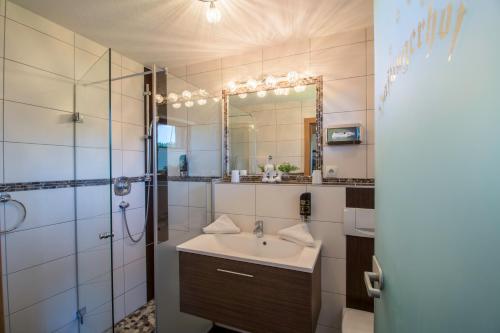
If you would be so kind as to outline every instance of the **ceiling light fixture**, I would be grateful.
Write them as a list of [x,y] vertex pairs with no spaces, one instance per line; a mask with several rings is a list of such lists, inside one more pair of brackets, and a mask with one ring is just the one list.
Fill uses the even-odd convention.
[[209,24],[215,24],[220,22],[222,16],[220,10],[216,7],[215,2],[218,0],[201,0],[199,1],[206,2],[210,2],[209,7],[206,13],[206,18]]

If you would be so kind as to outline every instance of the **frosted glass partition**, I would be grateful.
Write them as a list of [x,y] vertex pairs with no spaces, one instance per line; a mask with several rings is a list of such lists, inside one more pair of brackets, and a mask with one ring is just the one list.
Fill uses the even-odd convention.
[[[177,332],[190,333],[207,333],[212,325],[211,321],[180,312],[179,275],[179,261],[176,246],[181,243],[200,234],[202,228],[211,218],[211,177],[220,176],[221,170],[221,99],[214,101],[214,92],[207,92],[211,95],[206,97],[206,104],[201,105],[195,102],[190,108],[182,103],[174,106],[172,102],[159,106],[158,111],[160,121],[158,133],[159,207],[159,237],[169,235],[165,238],[161,238],[157,247],[157,266],[155,272],[155,297],[157,308],[157,331],[161,333]],[[197,92],[205,87],[194,85],[185,78],[170,75],[166,77],[167,94],[174,93],[180,96],[183,91]],[[186,155],[189,169],[182,178],[179,163],[181,155]],[[165,227],[169,232],[164,232]]]
[[375,0],[376,117],[376,214],[377,230],[375,252],[385,274],[385,288],[375,306],[376,332],[498,332],[500,328],[498,283],[500,276],[498,249],[500,242],[500,225],[498,215],[500,192],[500,147],[498,137],[500,132],[499,65],[500,47],[500,3],[496,1],[433,1]]

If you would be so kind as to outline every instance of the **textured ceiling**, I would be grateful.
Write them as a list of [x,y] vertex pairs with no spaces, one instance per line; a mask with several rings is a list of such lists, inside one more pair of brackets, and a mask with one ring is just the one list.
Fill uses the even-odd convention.
[[14,2],[57,23],[111,48],[143,64],[156,64],[173,67],[244,52],[253,49],[282,42],[292,38],[305,38],[328,35],[334,33],[372,25],[372,0],[218,0],[217,5],[222,13],[222,22],[213,26],[207,23],[205,17],[206,4],[196,0],[14,0]]

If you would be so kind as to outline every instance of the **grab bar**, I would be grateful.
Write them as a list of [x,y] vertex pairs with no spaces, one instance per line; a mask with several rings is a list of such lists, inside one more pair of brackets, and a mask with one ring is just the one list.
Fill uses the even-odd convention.
[[0,194],[0,203],[6,203],[11,202],[15,203],[22,208],[23,212],[23,214],[20,220],[12,227],[6,230],[0,231],[0,234],[5,234],[13,231],[19,227],[25,220],[26,219],[27,211],[25,205],[21,202],[12,198],[10,194]]

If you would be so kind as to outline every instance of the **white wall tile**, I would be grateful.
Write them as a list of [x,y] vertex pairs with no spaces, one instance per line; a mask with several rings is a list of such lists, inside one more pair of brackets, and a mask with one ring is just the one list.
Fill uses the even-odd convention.
[[188,160],[190,163],[189,176],[221,176],[221,150],[215,150],[213,151],[191,151],[189,154]]
[[234,67],[243,65],[251,63],[261,62],[262,60],[262,49],[258,49],[253,51],[242,54],[231,56],[226,57],[222,58],[222,68]]
[[[74,222],[67,222],[50,226],[11,233],[7,235],[6,244],[6,251],[8,256],[7,269],[8,274],[22,269],[37,265],[59,258],[73,254],[75,250],[74,227]],[[58,239],[57,246],[53,246],[53,239]]]
[[207,212],[206,208],[193,207],[189,207],[189,230],[192,231],[199,231],[201,234],[201,228],[205,226],[207,223]]
[[308,52],[309,50],[310,43],[309,39],[298,39],[294,40],[291,40],[284,43],[263,48],[263,59],[265,60],[272,59],[294,55]]
[[346,260],[334,258],[322,257],[322,265],[321,269],[322,277],[322,285],[321,289],[324,291],[346,295]]
[[222,89],[222,77],[220,69],[215,71],[211,71],[192,75],[188,75],[185,80],[192,85],[200,88],[205,90],[212,96],[219,96]]
[[74,319],[77,307],[76,289],[70,289],[70,290],[36,304],[33,306],[11,315],[11,332],[14,333],[37,332],[50,332],[55,330],[64,326]]
[[371,145],[375,144],[375,123],[374,115],[375,111],[373,110],[367,110],[367,117],[366,136],[366,143]]
[[367,148],[367,177],[370,178],[375,178],[375,146],[373,145],[368,145]]
[[[188,183],[189,193],[189,206],[192,207],[199,207],[206,208],[207,202],[206,194],[207,196],[206,186],[207,186],[205,182],[190,182]],[[169,203],[170,201],[170,194],[169,196]]]
[[87,116],[82,123],[76,123],[75,130],[75,142],[78,147],[108,148],[109,148],[109,122],[107,119],[103,119],[89,116]]
[[101,239],[97,236],[102,233],[109,232],[111,228],[111,222],[110,215],[100,215],[102,216],[90,217],[92,218],[79,219],[77,222],[78,250],[80,252],[96,247],[105,245],[110,243],[108,239]]
[[127,315],[134,311],[138,308],[146,303],[146,283],[144,283],[129,291],[125,294],[125,314]]
[[[106,88],[96,85],[91,85],[85,86],[80,84],[76,86],[76,111],[83,115],[83,120],[85,123],[85,117],[86,115],[100,118],[105,119],[109,119],[109,92]],[[101,76],[96,79],[103,79],[102,75],[108,75],[104,73],[100,73],[96,76]]]
[[343,309],[345,306],[345,296],[343,295],[326,292],[322,292],[322,305],[320,315],[318,321],[320,325],[339,328],[341,327],[342,313]]
[[73,179],[73,147],[58,146],[10,143],[4,143],[4,169],[6,182],[23,182],[38,181],[61,180]]
[[351,146],[325,146],[323,157],[324,159],[323,164],[326,168],[327,165],[334,165],[338,166],[338,177],[343,178],[366,178],[367,170],[367,150],[366,145],[353,145]]
[[[29,208],[25,221],[19,226],[17,230],[23,230],[63,222],[73,221],[74,217],[74,188],[61,188],[59,189],[51,189],[27,191],[21,191],[9,193],[13,198],[22,202],[25,206]],[[6,205],[5,214],[7,226],[21,218],[22,210],[16,205]]]
[[311,193],[312,210],[311,215],[311,219],[316,221],[343,222],[343,214],[345,203],[346,191],[344,187],[330,186],[315,186],[307,185],[307,191]]
[[227,83],[230,81],[246,81],[250,77],[254,77],[262,74],[262,63],[258,62],[256,63],[252,63],[234,67],[226,68],[222,72],[223,84],[223,88],[226,88]]
[[90,313],[104,304],[110,301],[112,296],[111,289],[111,272],[107,272],[91,280],[82,282],[79,285],[79,304],[81,307],[85,306]]
[[320,73],[326,81],[331,80],[361,76],[366,75],[366,50],[365,43],[359,43],[350,45],[342,46],[311,52],[311,70],[315,73]]
[[188,76],[193,74],[206,72],[215,71],[221,68],[221,60],[219,59],[213,59],[215,60],[211,60],[199,63],[193,64],[187,66],[187,74]]
[[[123,56],[122,55],[121,62],[121,66],[132,73],[138,73],[143,72],[144,68],[145,67],[141,64],[127,57]],[[142,92],[142,87],[140,89]]]
[[255,206],[256,194],[255,185],[249,185],[239,184],[235,185],[231,184],[215,184],[214,189],[215,211],[219,213],[223,213],[245,215],[255,215]]
[[114,301],[113,308],[114,306],[114,314],[115,324],[122,320],[125,316],[125,297],[124,295],[120,295],[120,296],[115,298]]
[[4,83],[5,99],[45,107],[73,112],[73,81],[60,76],[36,69],[7,60],[5,62],[5,74]]
[[91,71],[94,64],[98,61],[99,57],[93,54],[83,50],[76,48],[75,51],[75,79],[78,80],[82,79],[86,75],[89,70]]
[[11,314],[45,299],[47,299],[59,293],[74,287],[76,283],[76,263],[75,256],[72,255],[50,262],[8,275],[9,285],[9,306]]
[[76,179],[100,179],[109,177],[110,173],[111,164],[109,160],[109,150],[107,149],[98,148],[76,147]]
[[371,75],[367,76],[367,109],[375,109],[374,82],[374,75]]
[[310,60],[309,53],[304,53],[300,54],[292,55],[289,56],[267,60],[263,61],[263,73],[267,75],[267,74],[271,74],[277,76],[282,76],[286,74],[291,71],[303,72],[307,71],[311,68],[309,58]]
[[146,258],[141,259],[137,260],[128,264],[124,266],[125,278],[125,288],[126,292],[127,292],[141,284],[146,282]]
[[322,256],[330,257],[335,258],[346,258],[346,241],[343,229],[343,223],[337,223],[312,221],[309,225],[310,231],[314,239],[321,240],[322,242]]
[[139,176],[143,176],[145,171],[144,162],[144,152],[132,151],[123,151],[123,172],[124,176],[130,177]]
[[109,242],[108,243],[82,251],[77,253],[78,266],[78,270],[79,284],[90,280],[102,275],[111,270],[111,268],[109,264],[111,259],[111,254]]
[[144,126],[144,108],[143,101],[138,99],[126,96],[122,96],[122,121],[127,123],[136,124],[134,125]]
[[168,215],[169,213],[168,220],[169,228],[180,231],[189,231],[189,207],[185,206],[178,206],[168,205]]
[[[130,240],[129,236],[125,232],[125,237],[123,241],[124,245],[124,266],[132,262],[145,257],[146,253],[145,241],[146,237],[144,235],[139,242],[135,243]],[[136,234],[134,238],[138,238],[138,234]]]
[[188,206],[189,196],[189,182],[173,181],[168,181],[168,203],[171,205]]
[[4,116],[5,132],[4,140],[14,142],[34,143],[73,146],[73,127],[72,114],[68,112],[64,112],[51,109],[42,108],[25,104],[5,101]]
[[[2,16],[0,16],[0,31],[1,35],[0,36],[4,36],[5,26],[4,28],[5,22],[5,17],[3,16],[3,12],[1,12],[1,8],[2,4],[0,2],[0,12]],[[0,51],[3,56],[4,53],[4,38],[0,38]]]
[[145,139],[144,140],[145,131],[143,126],[138,126],[130,124],[123,123],[123,149],[130,150],[144,151]]
[[299,203],[300,195],[306,191],[306,185],[256,185],[256,215],[261,216],[287,218],[296,219],[300,219],[299,208],[300,207]]
[[366,87],[366,80],[363,76],[359,78],[355,78],[339,80],[324,82],[324,113],[341,112],[345,111],[366,110],[366,105],[367,92]]
[[9,59],[70,78],[74,78],[74,47],[44,34],[13,21],[7,20],[6,24],[5,41],[5,57]]
[[[144,80],[144,76],[134,76],[136,77],[127,78],[122,80],[122,94],[136,99],[143,103]],[[134,74],[134,72],[129,70],[122,66],[122,75],[124,76]],[[140,69],[139,72],[143,72]]]
[[17,5],[10,1],[7,1],[7,17],[18,22],[28,26],[39,31],[72,45],[74,44],[74,32],[71,31],[47,19]]
[[327,36],[312,38],[311,41],[311,50],[313,51],[325,49],[345,45],[362,42],[365,41],[365,29],[359,29],[355,30],[339,33]]
[[211,124],[209,125],[204,125],[190,126],[190,150],[220,150],[221,145],[221,141],[220,137],[221,133],[220,124]]
[[107,331],[111,329],[112,313],[112,307],[111,302],[108,302],[88,312],[87,312],[85,325],[80,326],[80,333],[86,333],[103,332]]

